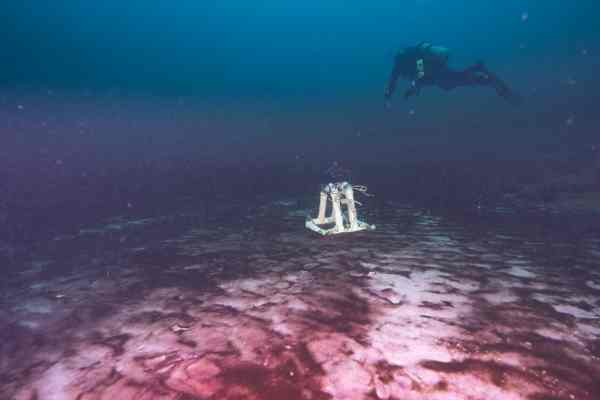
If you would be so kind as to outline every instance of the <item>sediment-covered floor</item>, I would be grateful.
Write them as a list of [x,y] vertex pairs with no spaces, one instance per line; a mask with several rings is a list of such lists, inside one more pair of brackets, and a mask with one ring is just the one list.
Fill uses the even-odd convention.
[[241,214],[232,213],[216,221],[197,223],[184,215],[136,221],[121,220],[74,235],[56,238],[25,267],[6,276],[0,308],[0,398],[23,400],[214,399],[429,399],[565,400],[600,399],[600,239],[591,235],[575,237],[554,232],[541,233],[533,219],[510,217],[514,223],[489,224],[449,218],[404,206],[389,204],[384,212],[369,214],[368,221],[378,225],[376,232],[321,238],[304,229],[302,213],[295,210],[293,202],[279,202]]

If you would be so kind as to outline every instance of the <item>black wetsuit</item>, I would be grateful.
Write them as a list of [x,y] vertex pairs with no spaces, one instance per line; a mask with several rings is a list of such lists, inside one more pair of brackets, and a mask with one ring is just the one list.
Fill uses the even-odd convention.
[[432,51],[433,45],[424,42],[416,46],[408,48],[396,55],[395,62],[385,93],[386,100],[391,97],[395,89],[397,80],[402,77],[412,82],[403,97],[407,98],[413,95],[418,95],[423,86],[436,86],[445,90],[451,90],[458,87],[467,86],[488,86],[494,88],[499,96],[504,98],[513,104],[518,104],[521,100],[504,82],[491,72],[481,63],[469,67],[463,70],[454,70],[448,67],[448,55]]

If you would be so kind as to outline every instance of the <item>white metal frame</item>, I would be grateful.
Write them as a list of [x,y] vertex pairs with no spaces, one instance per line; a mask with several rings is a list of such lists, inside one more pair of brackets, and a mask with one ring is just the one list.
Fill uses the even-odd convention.
[[[375,229],[375,225],[370,225],[358,219],[357,214],[356,203],[354,197],[353,186],[347,182],[340,182],[336,183],[330,183],[321,190],[320,196],[319,213],[317,218],[310,218],[306,220],[305,227],[322,235],[326,235],[371,230]],[[327,205],[329,198],[332,203],[332,211],[330,216],[326,217]],[[322,226],[334,224],[332,228],[327,229]],[[346,207],[345,213],[343,208],[344,204]]]

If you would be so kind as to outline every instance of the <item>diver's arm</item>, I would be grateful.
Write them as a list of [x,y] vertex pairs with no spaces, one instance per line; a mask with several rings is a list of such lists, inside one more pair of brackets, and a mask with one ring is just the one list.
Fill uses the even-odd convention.
[[389,100],[393,94],[395,90],[396,86],[396,84],[400,75],[400,67],[396,62],[391,73],[384,95],[386,100]]

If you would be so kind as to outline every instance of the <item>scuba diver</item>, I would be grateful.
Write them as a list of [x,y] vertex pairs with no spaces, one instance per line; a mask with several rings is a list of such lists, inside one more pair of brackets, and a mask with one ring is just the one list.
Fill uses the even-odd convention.
[[338,161],[334,161],[325,172],[327,179],[333,180],[333,182],[352,181],[351,176],[351,171],[348,169],[343,167]]
[[386,106],[389,106],[389,101],[395,89],[397,80],[401,77],[412,82],[404,95],[405,100],[411,96],[419,94],[422,87],[427,86],[436,86],[447,91],[463,86],[486,86],[494,88],[497,94],[505,99],[511,104],[516,105],[520,103],[520,97],[510,89],[508,85],[487,69],[484,64],[480,62],[463,70],[454,70],[448,67],[449,51],[441,46],[435,46],[428,42],[422,42],[416,46],[409,47],[398,53],[395,58],[395,63],[385,92]]

